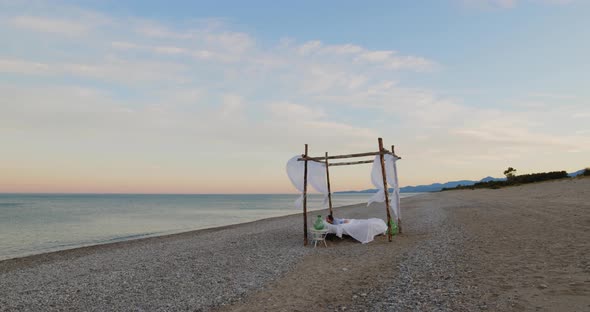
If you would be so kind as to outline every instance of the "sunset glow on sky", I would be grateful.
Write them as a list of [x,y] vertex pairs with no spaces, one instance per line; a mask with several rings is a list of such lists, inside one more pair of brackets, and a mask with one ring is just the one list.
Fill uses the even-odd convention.
[[[509,165],[517,169],[519,174],[561,170],[570,172],[590,166],[590,18],[590,1],[510,0],[385,1],[291,1],[217,1],[206,4],[199,1],[22,1],[0,0],[0,142],[0,192],[119,193],[295,193],[285,173],[285,162],[309,144],[311,155],[336,154],[376,151],[378,136],[404,158],[398,164],[401,186],[500,176]],[[333,190],[371,189],[369,164],[352,167],[334,167],[331,173]]]

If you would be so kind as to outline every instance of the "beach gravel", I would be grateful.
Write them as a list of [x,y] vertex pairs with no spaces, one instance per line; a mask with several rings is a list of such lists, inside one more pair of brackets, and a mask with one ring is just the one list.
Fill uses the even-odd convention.
[[[471,279],[474,270],[470,264],[471,257],[462,249],[469,236],[464,229],[450,221],[442,208],[427,214],[422,215],[418,224],[429,232],[423,240],[417,241],[414,247],[397,255],[392,263],[396,267],[395,274],[387,285],[368,290],[369,296],[358,297],[354,300],[351,309],[357,311],[478,311],[487,310],[488,306],[482,299],[482,291]],[[494,302],[495,307],[505,306],[506,303]]]
[[[590,178],[540,183],[496,190],[464,190],[429,194],[402,199],[404,234],[395,236],[390,243],[384,235],[365,245],[348,238],[328,237],[328,248],[311,248],[302,246],[301,214],[226,227],[57,252],[0,262],[0,311],[337,311],[589,311],[590,304]],[[354,218],[385,217],[383,205],[357,205],[335,209],[336,216]]]
[[290,270],[295,263],[311,250],[302,246],[300,235],[291,235],[301,227],[291,216],[213,230],[200,231],[169,236],[86,248],[0,262],[0,311],[48,311],[55,310],[88,311],[123,310],[150,311],[203,311],[219,306],[238,301],[250,291],[260,288]]
[[[517,311],[585,311],[590,310],[590,179],[568,179],[534,184],[495,190],[466,190],[427,194],[402,200],[404,233],[398,236],[390,243],[382,236],[366,246],[350,240],[330,239],[329,248],[314,251],[308,255],[280,280],[274,282],[262,291],[252,294],[245,302],[219,309],[223,311]],[[339,214],[356,218],[379,214],[381,207],[368,208],[360,207],[338,209]]]

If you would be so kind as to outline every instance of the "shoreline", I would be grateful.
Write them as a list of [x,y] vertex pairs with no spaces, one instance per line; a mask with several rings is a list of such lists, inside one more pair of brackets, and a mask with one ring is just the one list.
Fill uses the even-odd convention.
[[[297,212],[278,216],[270,217],[249,221],[230,224],[210,227],[185,230],[175,230],[156,233],[138,234],[128,238],[124,237],[111,239],[96,243],[79,244],[74,244],[69,248],[49,250],[38,253],[34,253],[21,255],[4,259],[0,258],[0,264],[5,261],[20,259],[67,251],[72,251],[77,249],[81,249],[107,245],[136,241],[155,238],[171,236],[183,234],[198,234],[199,231],[216,230],[222,230],[229,227],[236,226],[244,224],[248,224],[259,221],[267,220],[301,214],[303,212]],[[364,202],[334,207],[334,209],[339,209],[363,204]],[[308,215],[313,212],[326,210],[326,208],[320,208],[322,209],[308,210]],[[407,198],[421,195],[421,193],[411,193],[412,195],[403,198]]]
[[[297,215],[302,215],[302,212],[289,214],[250,221],[232,224],[196,229],[185,231],[181,230],[178,232],[134,238],[80,246],[64,249],[33,254],[4,259],[0,259],[0,272],[2,272],[2,266],[7,264],[9,267],[11,262],[19,262],[32,263],[43,262],[62,259],[69,256],[79,257],[86,255],[91,252],[97,252],[101,250],[108,250],[112,248],[120,248],[129,247],[135,244],[147,244],[154,242],[162,241],[207,233],[234,229],[242,226],[255,224],[261,222],[271,222],[275,220],[290,217]],[[365,204],[363,203],[359,203],[349,205],[334,207],[333,209],[353,208]],[[308,211],[308,218],[313,217],[312,212],[327,211],[324,207],[323,209],[312,210]]]

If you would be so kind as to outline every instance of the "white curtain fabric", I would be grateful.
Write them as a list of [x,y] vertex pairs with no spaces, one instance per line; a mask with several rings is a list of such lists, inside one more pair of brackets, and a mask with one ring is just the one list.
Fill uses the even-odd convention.
[[[393,193],[390,197],[390,206],[395,218],[401,218],[400,213],[400,203],[399,186],[397,172],[396,162],[398,158],[392,155],[386,154],[388,155],[384,155],[385,165],[385,173],[387,182],[393,189]],[[380,157],[378,154],[374,160],[371,175],[372,184],[379,190],[369,198],[368,205],[374,202],[385,202],[385,191],[383,183],[383,178],[382,174]]]
[[401,219],[400,201],[399,184],[397,170],[396,162],[399,158],[392,155],[385,155],[386,176],[389,185],[393,188],[393,192],[390,196],[390,200],[391,208],[396,218]]
[[381,167],[380,158],[378,154],[374,159],[373,166],[372,164],[371,181],[375,188],[376,187],[378,191],[371,196],[368,201],[368,205],[374,202],[385,202],[385,196],[384,192],[385,192],[383,183]]
[[[315,190],[324,195],[322,206],[325,209],[328,205],[328,191],[325,168],[325,164],[312,161],[308,161],[308,182]],[[296,159],[301,158],[300,154],[291,158],[287,163],[286,169],[290,180],[294,186],[299,192],[303,193],[304,188],[304,161],[299,161]],[[296,208],[303,209],[303,194],[295,201]]]
[[327,184],[325,164],[312,161],[308,161],[308,181],[313,188],[320,193],[324,195],[322,204],[322,208],[328,208],[328,189]]
[[298,155],[293,157],[288,161],[286,166],[287,174],[293,185],[302,195],[295,201],[296,208],[303,209],[303,201],[304,179],[304,162],[296,160],[302,156]]

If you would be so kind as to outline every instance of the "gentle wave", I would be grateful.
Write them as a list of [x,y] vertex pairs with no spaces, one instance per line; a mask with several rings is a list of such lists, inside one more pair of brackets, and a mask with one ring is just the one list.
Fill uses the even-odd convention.
[[22,203],[13,203],[9,202],[5,203],[0,202],[0,207],[17,207],[25,205]]

